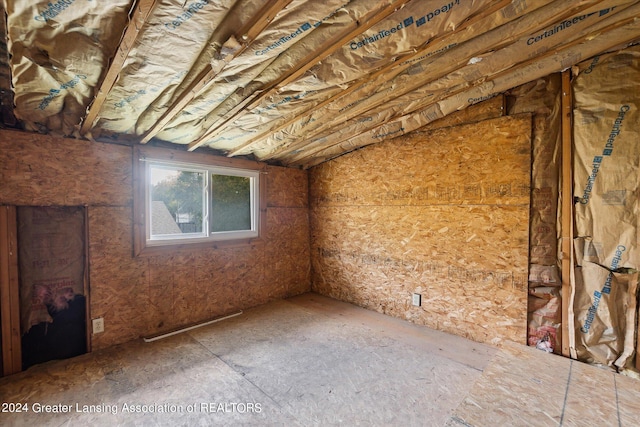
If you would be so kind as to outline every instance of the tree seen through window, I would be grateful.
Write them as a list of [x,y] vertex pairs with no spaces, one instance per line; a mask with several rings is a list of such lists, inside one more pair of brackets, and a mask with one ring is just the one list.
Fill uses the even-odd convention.
[[[154,212],[152,212],[155,228],[160,230],[152,234],[169,234],[176,233],[167,226],[162,227],[161,212],[162,206],[158,202],[163,203],[174,221],[182,233],[202,233],[205,213],[204,173],[182,170],[163,168],[152,168],[151,173],[152,186],[151,191]],[[209,176],[211,189],[210,194],[211,199],[209,224],[211,232],[218,232],[248,230],[252,230],[251,195],[251,177],[211,174]]]

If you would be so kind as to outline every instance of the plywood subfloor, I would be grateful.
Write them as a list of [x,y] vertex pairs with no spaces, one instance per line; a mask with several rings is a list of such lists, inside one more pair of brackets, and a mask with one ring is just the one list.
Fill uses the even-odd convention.
[[[640,401],[640,382],[528,348],[512,345],[499,349],[435,331],[314,294],[304,295],[254,308],[235,318],[149,344],[137,341],[68,360],[39,365],[17,375],[0,379],[0,402],[28,403],[29,413],[0,413],[0,425],[288,425],[369,425],[434,426],[531,425],[535,411],[527,410],[528,402],[548,401],[565,410],[560,420],[553,411],[543,425],[596,425],[631,423],[629,410]],[[560,380],[571,365],[577,394],[566,394],[567,385]],[[53,405],[50,410],[70,408],[68,413],[33,413],[39,403]],[[580,411],[581,401],[587,399],[594,406],[591,411]],[[132,409],[148,412],[123,412],[125,405]],[[609,411],[614,401],[620,411]],[[82,413],[85,408],[104,412]]]
[[537,426],[637,426],[640,413],[640,380],[617,374],[610,371],[559,356],[547,354],[534,348],[508,343],[496,355],[449,421],[446,427],[461,426],[504,426],[508,425]]

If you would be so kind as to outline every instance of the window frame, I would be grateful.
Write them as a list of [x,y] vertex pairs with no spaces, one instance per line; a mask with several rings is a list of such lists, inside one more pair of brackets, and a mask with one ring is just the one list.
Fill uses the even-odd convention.
[[[249,160],[230,158],[201,153],[194,153],[148,146],[136,146],[134,150],[134,197],[133,201],[134,219],[134,255],[139,256],[178,252],[188,250],[249,245],[262,242],[262,237],[266,227],[266,179],[261,175],[266,173],[267,164]],[[206,172],[206,180],[210,181],[209,175],[214,174],[251,177],[258,181],[252,180],[251,194],[252,214],[252,230],[212,232],[210,223],[205,221],[207,237],[202,237],[151,239],[150,206],[151,197],[150,184],[150,165],[155,165],[183,168],[189,170]],[[206,205],[210,205],[210,188],[205,188]]]

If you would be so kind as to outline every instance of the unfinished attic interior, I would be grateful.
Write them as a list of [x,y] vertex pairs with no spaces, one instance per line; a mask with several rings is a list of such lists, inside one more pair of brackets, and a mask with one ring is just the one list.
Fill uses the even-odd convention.
[[211,425],[564,425],[635,425],[640,411],[640,365],[638,332],[640,128],[640,1],[304,0],[4,0],[0,26],[0,304],[2,425]]

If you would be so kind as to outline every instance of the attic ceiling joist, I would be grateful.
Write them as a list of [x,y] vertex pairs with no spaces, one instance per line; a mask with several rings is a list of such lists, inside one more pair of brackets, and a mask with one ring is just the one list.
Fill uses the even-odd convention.
[[[343,114],[327,121],[315,121],[317,127],[306,127],[304,138],[291,144],[284,144],[262,158],[267,160],[277,157],[285,157],[310,143],[321,132],[343,124],[349,119],[356,116],[352,111],[368,111],[384,102],[375,102],[376,96],[383,95],[387,91],[386,100],[394,99],[406,93],[397,84],[396,80],[403,76],[403,72],[413,67],[419,59],[418,65],[426,60],[419,60],[429,55],[428,61],[443,59],[442,64],[429,64],[423,72],[427,75],[441,77],[448,69],[466,65],[468,61],[476,52],[466,56],[459,62],[448,60],[450,54],[457,49],[458,44],[466,43],[460,40],[460,32],[473,29],[476,24],[481,24],[484,19],[511,3],[507,1],[495,4],[492,8],[487,9],[469,19],[453,31],[428,42],[419,50],[415,53],[396,61],[399,65],[392,64],[376,73],[359,86],[352,87],[342,93],[335,96],[322,105],[317,107],[311,114],[305,116],[302,120],[313,121],[313,115],[322,108],[337,111],[345,111]],[[501,30],[491,30],[496,36],[487,47],[487,50],[493,50],[506,43],[502,38]],[[425,80],[422,75],[408,76],[411,85],[421,86]],[[446,52],[435,53],[442,47],[450,46],[452,44],[457,44]],[[555,12],[563,11],[567,6],[555,6]],[[366,98],[367,102],[357,104],[357,100]],[[537,13],[541,8],[528,13]],[[602,0],[589,2],[596,3]],[[301,120],[299,116],[296,120]]]
[[7,47],[7,34],[6,19],[0,19],[0,116],[4,124],[12,127],[16,125],[17,121],[13,111],[13,96],[11,78],[11,73],[9,65],[9,53]]
[[[494,76],[492,80],[485,81],[462,93],[461,99],[477,96],[500,93],[527,82],[570,67],[582,60],[608,50],[622,46],[628,43],[637,42],[640,37],[640,5],[637,4],[627,9],[627,16],[599,30],[588,33],[558,49],[553,50]],[[411,132],[454,111],[442,111],[437,102],[421,110],[393,120],[346,140],[325,147],[313,156],[302,161],[294,162],[306,169],[353,150]],[[401,128],[402,132],[389,132],[394,128]],[[457,108],[456,103],[452,103],[448,108]]]
[[[193,150],[204,145],[230,157],[247,155],[271,163],[302,168],[367,145],[406,133],[496,94],[495,89],[533,80],[527,61],[539,61],[549,74],[563,68],[550,62],[551,51],[587,59],[579,49],[567,51],[570,42],[584,36],[609,37],[640,0],[444,0],[262,0],[207,1],[203,0],[114,0],[110,2],[73,2],[60,9],[47,0],[16,0],[7,3],[7,34],[9,59],[4,59],[11,76],[15,125],[28,131],[130,144],[162,141]],[[570,58],[564,58],[562,65],[576,63]]]
[[227,53],[221,54],[220,66],[216,67],[213,66],[202,71],[193,82],[164,114],[156,124],[149,129],[140,141],[143,145],[148,142],[156,135],[174,118],[200,93],[205,89],[224,68],[228,64],[236,57],[245,51],[251,44],[273,20],[277,14],[285,8],[292,0],[271,0],[264,5],[252,19],[223,45],[221,52],[227,50]]
[[[289,157],[299,152],[299,158],[305,157],[305,153],[316,151],[313,146],[322,144],[323,134],[317,135],[323,130],[329,133],[339,131],[347,118],[356,117],[363,122],[370,118],[363,116],[364,112],[377,112],[371,108],[386,102],[395,100],[410,89],[405,90],[399,85],[400,79],[392,80],[401,73],[392,68],[390,72],[379,79],[369,78],[355,90],[353,86],[316,106],[301,113],[274,128],[266,130],[249,140],[250,144],[258,144],[271,133],[279,132],[282,137],[276,135],[269,137],[274,143],[274,148],[269,152],[261,152],[260,159],[265,160],[277,159],[281,164],[294,165]],[[436,41],[430,41],[431,48],[412,56],[412,58],[425,58],[427,54],[431,57],[424,61],[420,73],[407,73],[400,76],[405,80],[403,86],[413,88],[420,86],[414,82],[425,83],[422,76],[431,74],[437,78],[437,71],[452,66],[447,61],[455,62],[453,71],[464,68],[473,57],[484,53],[480,51],[463,57],[456,57],[453,52],[461,41],[459,36],[454,38],[455,32],[443,37],[451,37],[454,47],[438,55],[436,51],[439,46]],[[629,4],[633,2],[600,1],[564,2],[539,2],[527,3],[527,7],[520,5],[518,9],[520,16],[535,16],[541,8],[546,7],[546,24],[554,24],[574,14],[578,14],[588,8],[598,6],[602,11],[593,10],[584,12],[591,15],[606,14],[607,9],[623,3]],[[508,38],[512,33],[520,31],[522,37],[526,34],[516,25],[511,25],[511,30],[502,32],[496,26],[488,27],[479,24],[478,28],[489,28],[494,37],[492,43],[486,47],[485,53],[497,50],[509,43],[501,38]],[[403,71],[414,65],[413,59],[404,58],[398,61]],[[541,28],[545,22],[537,22],[535,18],[529,18],[525,21],[530,29],[536,25]],[[470,44],[484,39],[483,29],[477,33]],[[248,154],[240,148],[232,151],[233,155]],[[443,59],[437,65],[430,61],[435,58]],[[346,130],[343,139],[354,136]],[[394,118],[392,113],[384,115],[385,119]],[[427,95],[416,92],[415,98]],[[351,114],[352,110],[362,115]],[[502,10],[494,15],[504,14]],[[386,97],[380,101],[386,91]],[[319,125],[321,130],[315,130]],[[508,28],[504,24],[501,28]]]
[[281,76],[260,91],[255,92],[249,96],[228,113],[225,117],[213,124],[203,136],[189,145],[190,152],[205,144],[219,133],[217,131],[238,118],[249,109],[254,107],[268,96],[278,91],[279,88],[293,81],[302,75],[316,64],[342,47],[347,42],[403,7],[409,0],[396,0],[381,10],[373,11],[359,21],[355,21],[336,36],[325,41],[316,52],[311,52],[299,62],[297,66],[287,74]]
[[[463,68],[476,69],[481,66],[482,55],[478,55],[476,64],[468,63],[464,58],[476,55],[473,51],[460,58],[456,58],[457,47],[448,52],[444,62],[439,64],[437,59],[428,66],[436,69],[443,68],[446,72],[441,75],[433,75],[431,81],[431,86],[441,88],[439,95],[437,90],[434,97],[428,97],[423,94],[433,93],[433,90],[417,92],[402,97],[398,97],[396,101],[407,99],[406,104],[411,105],[411,109],[400,114],[390,112],[385,114],[385,122],[398,125],[394,136],[399,136],[398,131],[402,128],[403,118],[414,111],[433,106],[437,106],[437,103],[450,98],[454,98],[457,94],[468,91],[471,86],[482,84],[485,80],[490,82],[497,74],[478,72],[480,76],[474,80],[468,80],[469,73],[458,73],[458,86],[452,86],[447,73],[451,70],[446,70],[446,60],[450,58],[457,63],[464,63]],[[307,148],[288,156],[282,156],[281,159],[285,164],[292,165],[300,164],[305,159],[311,158],[318,152],[332,146],[338,146],[344,141],[351,140],[361,134],[369,134],[371,130],[384,127],[381,123],[372,121],[369,126],[361,126],[360,132],[349,131],[349,127],[341,128],[334,127],[332,132],[315,139],[316,143],[308,138],[305,142]],[[535,32],[534,28],[538,28],[537,20],[528,15],[525,21],[532,25],[530,30]],[[537,18],[544,20],[546,15],[556,13],[553,8],[544,10]],[[367,114],[383,115],[387,105]],[[511,61],[508,65],[504,65],[504,69],[512,67]],[[511,60],[512,56],[510,56],[504,60]],[[518,48],[514,44],[511,49]],[[442,83],[438,83],[438,79],[442,80]],[[500,29],[493,30],[499,33]],[[502,52],[496,51],[494,55]],[[634,12],[626,12],[631,15]],[[458,49],[464,49],[461,45]],[[387,126],[389,129],[394,126]]]
[[138,35],[157,3],[157,0],[137,0],[133,10],[130,22],[123,36],[117,52],[110,64],[108,69],[92,103],[82,124],[80,130],[81,135],[86,135],[94,125],[100,111],[109,93],[117,79]]
[[[379,107],[383,109],[385,104],[402,97],[410,97],[410,93],[430,83],[468,67],[473,58],[479,59],[483,56],[511,45],[528,33],[538,31],[558,21],[564,19],[602,2],[598,1],[585,2],[579,6],[569,7],[565,4],[551,3],[504,25],[489,31],[474,39],[472,43],[463,43],[447,51],[445,57],[443,54],[429,58],[428,68],[418,76],[396,75],[382,83],[376,93],[360,94],[361,97],[367,96],[367,102],[355,105],[342,115],[333,120],[330,119],[315,129],[308,129],[304,139],[285,148],[277,150],[277,154],[286,158],[291,155],[290,161],[294,163],[313,155],[313,149],[303,151],[295,156],[293,152],[307,145],[311,146],[313,141],[330,135],[340,126],[346,126],[349,120],[358,118],[363,114],[371,112]],[[333,108],[337,110],[353,102],[351,98],[342,98],[335,101]],[[346,136],[337,143],[349,138]],[[429,101],[437,102],[438,98]]]
[[[311,111],[325,107],[335,100],[346,96],[379,78],[388,74],[395,76],[411,66],[411,60],[419,57],[424,54],[428,47],[448,37],[452,34],[459,33],[474,23],[492,14],[511,3],[511,0],[502,0],[491,7],[484,10],[480,13],[470,18],[454,29],[449,34],[438,37],[434,40],[428,40],[419,48],[414,52],[403,55],[388,64],[365,78],[357,81],[341,92],[334,95],[317,105],[286,119],[280,124],[257,135],[245,143],[240,145],[228,153],[228,156],[235,156],[242,153],[268,135],[280,131],[298,120]],[[279,148],[262,160],[268,160],[288,149],[287,145]]]
[[[396,75],[382,83],[374,94],[368,94],[367,102],[355,105],[342,115],[331,118],[317,128],[307,131],[303,140],[278,153],[286,155],[307,144],[316,137],[324,135],[333,129],[345,124],[350,120],[356,118],[400,97],[417,90],[431,82],[457,72],[469,65],[470,61],[506,47],[517,41],[528,32],[537,31],[559,20],[563,20],[602,1],[602,0],[587,2],[582,5],[569,8],[565,4],[551,3],[520,18],[495,29],[489,31],[473,40],[474,50],[464,49],[467,43],[451,48],[446,54],[446,58],[442,53],[430,63],[428,69],[418,76]],[[351,98],[336,100],[335,109],[340,109],[352,102]],[[458,59],[457,52],[462,53]],[[457,61],[451,61],[452,56]]]
[[[439,103],[434,103],[420,110],[395,119],[354,136],[330,143],[314,150],[312,154],[303,156],[294,161],[283,161],[289,166],[300,166],[306,169],[312,167],[350,151],[375,143],[381,142],[416,130],[455,111],[452,107],[445,110],[440,108]],[[528,82],[527,78],[532,75],[538,78],[567,68],[566,64],[557,61],[558,54],[569,59],[578,58],[582,49],[574,48],[581,43],[588,44],[594,35],[592,34],[566,48],[540,57],[534,61],[529,61],[514,68],[494,76],[493,80],[473,86],[471,89],[458,91],[452,96],[441,101],[445,103],[452,100],[456,102],[463,98],[476,98],[493,96],[488,94],[499,93],[507,90],[511,87],[523,84]],[[606,43],[606,50],[637,40],[640,35],[640,30],[636,28],[638,24],[635,18],[619,31],[608,34],[614,42]],[[545,71],[541,72],[537,66],[542,64]],[[604,45],[592,43],[595,47]],[[609,33],[609,29],[603,33]]]

